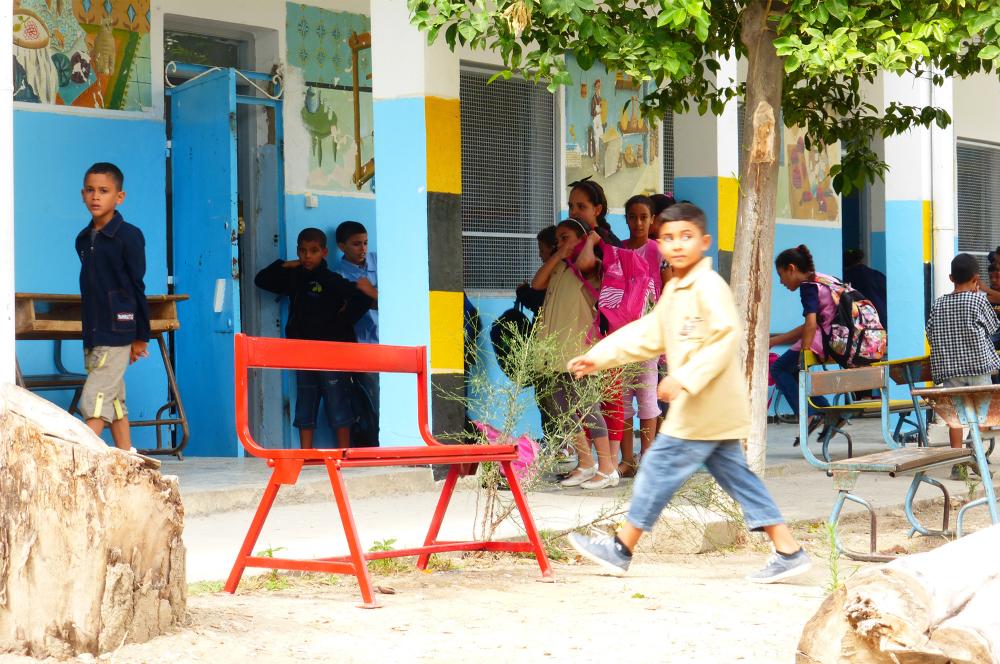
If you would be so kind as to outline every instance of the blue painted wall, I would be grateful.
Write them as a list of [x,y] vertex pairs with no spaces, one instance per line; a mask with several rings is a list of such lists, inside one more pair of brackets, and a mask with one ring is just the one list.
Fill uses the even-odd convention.
[[[818,226],[777,223],[775,234],[775,256],[785,249],[805,244],[811,251],[817,271],[840,278],[842,270],[841,228],[837,226],[828,228]],[[798,291],[789,291],[780,284],[776,271],[772,271],[771,332],[785,332],[803,323],[801,302]]]
[[886,201],[886,221],[885,244],[893,249],[885,254],[888,301],[888,315],[890,323],[888,351],[891,358],[902,358],[923,354],[925,325],[923,243],[923,203],[919,200],[905,201]]
[[[165,162],[165,127],[163,121],[121,119],[17,110],[14,114],[15,206],[15,286],[18,292],[78,293],[79,261],[73,246],[76,235],[91,219],[80,198],[84,171],[95,161],[112,161],[124,171],[126,198],[120,209],[126,220],[142,229],[146,242],[147,271],[145,281],[147,295],[166,293]],[[126,374],[127,404],[132,419],[152,418],[166,399],[166,383],[156,345],[150,347],[150,357],[131,366]],[[44,341],[17,342],[17,355],[24,373],[52,373],[55,369],[52,359],[52,342]],[[67,369],[83,372],[81,342],[63,343],[63,357]],[[134,430],[134,442],[140,446],[153,446],[153,430],[147,428]],[[70,392],[43,392],[45,397],[66,408],[70,402]]]
[[[676,200],[687,200],[701,208],[705,212],[707,223],[707,230],[710,235],[717,240],[718,236],[719,177],[676,177],[674,183],[675,190],[674,195]],[[708,254],[716,263],[718,259],[718,242],[714,240]]]

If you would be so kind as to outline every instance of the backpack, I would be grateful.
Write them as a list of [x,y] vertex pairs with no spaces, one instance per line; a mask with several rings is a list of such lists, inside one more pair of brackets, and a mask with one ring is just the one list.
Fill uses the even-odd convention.
[[834,310],[829,334],[821,330],[824,348],[829,356],[844,368],[850,368],[869,365],[883,359],[886,353],[887,335],[874,304],[861,293],[850,286],[830,277],[817,275],[815,282],[829,289],[834,306]]
[[[519,436],[516,440],[489,424],[478,421],[472,421],[473,426],[480,431],[487,444],[505,445],[514,444],[517,454],[517,459],[511,462],[511,467],[519,482],[525,482],[533,480],[538,474],[539,470],[537,464],[540,454],[540,446],[526,434]],[[506,474],[501,467],[500,473],[502,477],[506,478]]]
[[500,369],[508,378],[513,379],[513,369],[510,338],[513,334],[525,338],[530,334],[533,323],[523,311],[523,307],[519,299],[515,299],[514,306],[502,313],[492,324],[490,328],[490,338]]
[[602,241],[600,246],[602,251],[601,285],[598,293],[571,263],[570,267],[595,298],[597,303],[597,312],[602,333],[611,333],[638,319],[648,312],[655,300],[655,288],[653,278],[649,273],[649,263],[634,250],[610,245]]

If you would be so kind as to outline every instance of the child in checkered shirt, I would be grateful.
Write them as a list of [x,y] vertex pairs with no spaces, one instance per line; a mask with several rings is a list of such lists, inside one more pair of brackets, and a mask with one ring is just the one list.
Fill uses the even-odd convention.
[[[952,260],[950,278],[954,285],[954,291],[938,298],[932,306],[926,327],[927,336],[931,349],[931,369],[933,381],[946,387],[982,386],[991,384],[991,376],[1000,370],[1000,362],[990,337],[1000,329],[1000,321],[980,289],[978,262],[972,255],[961,253]],[[952,428],[948,431],[951,448],[961,448],[963,444],[963,429]],[[961,478],[959,465],[952,468],[952,479]]]

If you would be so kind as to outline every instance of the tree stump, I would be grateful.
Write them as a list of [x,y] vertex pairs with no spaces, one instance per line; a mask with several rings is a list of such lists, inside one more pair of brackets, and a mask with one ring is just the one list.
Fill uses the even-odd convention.
[[798,647],[798,663],[839,664],[843,662],[871,662],[979,664],[1000,664],[1000,582],[1000,525],[996,525],[930,551],[901,558],[885,565],[864,570],[826,600],[804,629]]
[[183,622],[186,614],[185,548],[182,541],[183,511],[176,477],[165,476],[147,466],[141,457],[110,448],[81,422],[55,405],[12,384],[0,386],[0,651],[31,655],[65,657],[81,653],[97,654],[113,650],[125,642],[143,642]]

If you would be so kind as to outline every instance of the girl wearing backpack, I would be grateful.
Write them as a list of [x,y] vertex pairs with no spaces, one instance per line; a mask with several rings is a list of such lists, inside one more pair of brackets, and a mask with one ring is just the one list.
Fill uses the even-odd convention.
[[[596,288],[599,284],[594,270],[583,274],[567,260],[586,235],[588,228],[576,219],[567,219],[557,226],[557,250],[538,270],[532,281],[531,288],[545,291],[545,298],[535,326],[538,339],[554,339],[558,351],[541,359],[543,372],[553,375],[554,390],[549,400],[552,419],[558,422],[568,417],[577,425],[586,429],[576,433],[575,445],[578,456],[578,466],[559,483],[565,487],[579,486],[586,489],[598,489],[618,485],[619,479],[615,464],[612,460],[606,423],[597,404],[591,404],[579,410],[579,385],[566,370],[568,360],[590,347],[600,337],[595,325]],[[598,450],[596,463],[591,450],[591,443]]]
[[570,192],[568,202],[570,218],[583,222],[589,230],[596,231],[604,242],[610,245],[618,247],[622,246],[621,240],[614,234],[607,219],[608,203],[606,195],[601,185],[588,177],[581,180],[570,183]]
[[[798,373],[800,369],[800,352],[803,347],[810,349],[821,361],[826,355],[822,337],[830,333],[835,308],[829,286],[817,282],[817,278],[829,282],[832,278],[816,272],[811,252],[804,244],[781,252],[774,261],[781,284],[791,291],[798,290],[803,308],[804,323],[789,332],[770,336],[769,347],[793,343],[790,349],[780,356],[772,365],[771,372],[775,385],[797,416],[800,406],[798,399]],[[810,434],[820,423],[821,418],[813,417],[808,425]],[[828,401],[822,396],[812,397],[818,406],[828,406]],[[797,438],[795,444],[800,444]]]

